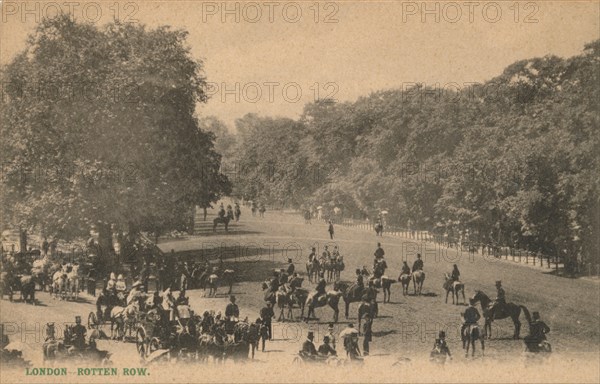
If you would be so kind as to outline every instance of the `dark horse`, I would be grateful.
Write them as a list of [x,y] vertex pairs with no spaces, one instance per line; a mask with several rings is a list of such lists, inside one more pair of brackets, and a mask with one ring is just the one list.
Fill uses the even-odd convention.
[[465,353],[465,357],[468,357],[469,348],[472,347],[472,357],[475,353],[475,341],[479,339],[481,343],[482,353],[483,356],[485,348],[484,341],[484,337],[480,336],[479,327],[475,324],[470,324],[465,327],[462,337],[463,349],[466,349]]
[[228,216],[222,217],[216,217],[213,221],[213,232],[216,232],[217,225],[220,224],[224,224],[225,230],[227,232],[228,232],[228,228],[229,222],[233,219],[229,214]]
[[355,302],[360,302],[365,291],[364,286],[360,286],[357,284],[348,285],[348,283],[342,282],[335,282],[335,289],[342,292],[342,297],[345,303],[345,318],[347,319],[349,315],[349,311],[350,303]]
[[515,329],[513,338],[517,340],[520,336],[520,330],[521,324],[519,320],[522,309],[529,323],[532,320],[529,312],[525,306],[512,303],[507,303],[499,307],[491,308],[492,301],[486,294],[481,291],[477,290],[473,298],[476,302],[480,302],[485,320],[484,329],[484,337],[491,338],[491,325],[494,320],[501,320],[509,317],[512,319]]

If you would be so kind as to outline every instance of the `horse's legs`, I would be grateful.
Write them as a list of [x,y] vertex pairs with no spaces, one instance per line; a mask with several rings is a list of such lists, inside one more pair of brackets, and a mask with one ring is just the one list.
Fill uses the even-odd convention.
[[520,337],[520,328],[521,324],[518,318],[519,317],[515,317],[514,319],[513,317],[514,327],[515,325],[514,339],[519,339]]
[[[447,290],[445,301],[446,305],[448,301],[448,297],[450,290]],[[454,294],[453,296],[453,301],[454,299]]]

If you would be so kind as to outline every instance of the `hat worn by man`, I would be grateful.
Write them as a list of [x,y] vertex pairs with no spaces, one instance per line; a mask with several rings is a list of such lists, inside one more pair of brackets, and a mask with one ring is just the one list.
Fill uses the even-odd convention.
[[540,317],[540,315],[538,311],[534,311],[532,314],[533,318],[535,319],[539,319]]
[[497,285],[501,285],[501,281],[499,280],[494,283]]
[[334,324],[333,323],[329,323],[328,325],[328,329],[333,329],[334,328]]
[[292,263],[292,259],[290,258],[288,258],[288,263]]
[[230,301],[234,302],[236,299],[237,298],[233,295],[230,296]]
[[314,332],[310,331],[309,331],[307,335],[307,338],[311,340],[314,338]]

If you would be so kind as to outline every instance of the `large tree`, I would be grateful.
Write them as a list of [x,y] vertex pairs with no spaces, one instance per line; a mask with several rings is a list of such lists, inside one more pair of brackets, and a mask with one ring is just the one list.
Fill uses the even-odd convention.
[[101,28],[74,21],[66,16],[42,21],[28,40],[26,48],[2,70],[3,91],[0,153],[4,174],[2,181],[2,220],[23,228],[31,228],[66,239],[86,234],[91,226],[97,226],[100,233],[109,234],[110,225],[130,233],[189,228],[194,207],[230,191],[230,183],[220,172],[220,156],[214,149],[213,136],[202,131],[194,114],[196,104],[208,100],[202,62],[193,58],[186,43],[186,32],[163,27],[148,29],[141,25],[111,23]]

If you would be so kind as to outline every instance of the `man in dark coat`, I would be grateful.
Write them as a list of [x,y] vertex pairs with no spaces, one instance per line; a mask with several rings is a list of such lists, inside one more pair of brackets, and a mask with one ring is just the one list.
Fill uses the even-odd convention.
[[313,342],[314,338],[314,332],[310,331],[309,330],[307,337],[302,346],[302,352],[307,356],[313,357],[318,355],[318,353],[315,346]]
[[275,316],[272,308],[272,304],[270,302],[266,304],[266,307],[263,307],[260,312],[260,317],[262,321],[262,323],[265,327],[267,329],[268,339],[268,340],[272,340],[272,318]]
[[236,300],[235,296],[231,295],[230,298],[230,303],[226,306],[225,313],[225,317],[229,319],[233,318],[238,320],[239,316],[239,308],[237,304],[236,305]]
[[370,315],[366,313],[365,317],[365,321],[363,325],[363,332],[364,336],[363,343],[363,355],[366,356],[369,354],[369,344],[372,340],[372,320]]
[[413,264],[412,271],[414,272],[418,270],[420,270],[422,271],[424,266],[423,261],[421,258],[421,254],[417,254],[417,258]]

